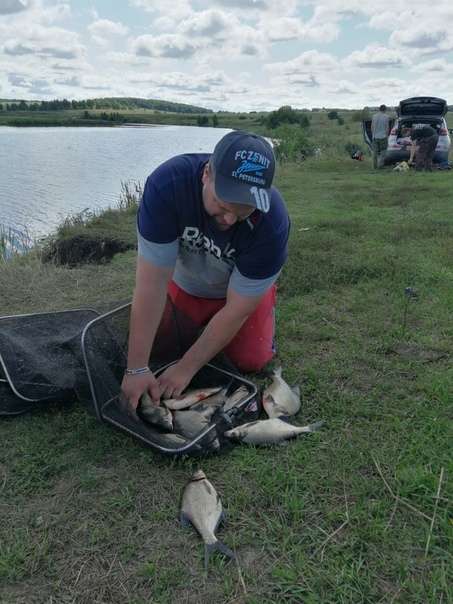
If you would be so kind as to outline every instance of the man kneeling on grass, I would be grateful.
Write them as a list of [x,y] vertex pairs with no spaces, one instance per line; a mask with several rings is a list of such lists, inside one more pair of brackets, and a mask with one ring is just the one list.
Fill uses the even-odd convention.
[[[135,290],[132,303],[127,367],[121,388],[135,409],[143,392],[149,392],[156,406],[161,397],[178,396],[187,387],[195,373],[221,350],[240,371],[248,372],[260,370],[275,355],[274,334],[274,308],[276,300],[276,281],[286,259],[290,223],[286,207],[278,190],[272,185],[275,169],[275,159],[272,147],[265,138],[243,131],[233,131],[224,136],[216,146],[212,154],[186,154],[177,156],[163,163],[148,177],[138,212],[138,253]],[[156,379],[148,366],[153,343],[165,337],[160,326],[168,294],[175,307],[204,329],[178,362],[170,366]]]

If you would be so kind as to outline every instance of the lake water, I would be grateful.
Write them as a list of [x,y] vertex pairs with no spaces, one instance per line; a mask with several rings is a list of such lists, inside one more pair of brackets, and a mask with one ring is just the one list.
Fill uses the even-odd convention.
[[53,233],[65,218],[87,211],[97,212],[110,206],[116,206],[121,196],[123,183],[143,185],[150,172],[162,162],[174,155],[187,152],[211,152],[218,141],[230,129],[169,126],[146,127],[82,128],[22,128],[0,127],[0,238],[12,240],[19,250],[23,241],[35,241]]

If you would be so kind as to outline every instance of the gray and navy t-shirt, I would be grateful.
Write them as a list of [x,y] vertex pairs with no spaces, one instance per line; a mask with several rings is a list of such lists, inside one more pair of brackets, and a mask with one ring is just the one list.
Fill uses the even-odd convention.
[[286,259],[290,222],[284,201],[276,188],[272,188],[270,210],[265,214],[257,210],[245,220],[236,223],[224,231],[217,230],[212,226],[202,201],[202,174],[211,154],[187,154],[174,157],[160,165],[147,179],[138,213],[138,251],[142,257],[159,266],[175,266],[173,278],[178,286],[191,295],[216,299],[226,297],[228,287],[240,295],[254,296],[264,294],[277,278]]

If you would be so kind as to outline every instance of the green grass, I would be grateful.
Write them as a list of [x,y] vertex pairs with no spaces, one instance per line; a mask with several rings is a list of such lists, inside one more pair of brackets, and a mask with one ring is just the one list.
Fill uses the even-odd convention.
[[[200,461],[165,459],[99,422],[78,405],[0,421],[0,490],[2,518],[0,525],[0,591],[2,604],[55,602],[118,604],[230,603],[257,604],[445,604],[453,602],[453,487],[452,388],[453,229],[451,221],[452,172],[372,174],[369,152],[364,163],[350,160],[344,148],[344,129],[331,124],[330,151],[300,164],[279,166],[275,180],[287,203],[292,223],[289,257],[278,283],[276,363],[282,364],[284,379],[301,388],[302,408],[296,419],[302,424],[325,419],[322,430],[280,447],[237,446],[230,454]],[[0,293],[3,315],[66,308],[130,298],[134,285],[135,251],[117,255],[110,264],[67,269],[42,263],[37,252],[0,263]],[[192,529],[183,534],[178,522],[180,494],[192,471],[201,465],[220,494],[229,521],[219,529],[219,539],[238,553],[240,565],[215,554],[207,574],[203,569],[203,544]],[[131,240],[135,237],[135,210],[132,203],[87,222],[76,220],[64,226],[57,239],[92,231]],[[321,126],[312,133],[314,143],[324,136]],[[418,293],[417,302],[404,292],[408,286]],[[359,136],[351,123],[350,139]]]

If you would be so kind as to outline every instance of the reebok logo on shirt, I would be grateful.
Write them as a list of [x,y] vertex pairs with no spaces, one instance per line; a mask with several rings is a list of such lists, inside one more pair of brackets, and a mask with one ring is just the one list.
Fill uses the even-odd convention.
[[234,260],[235,252],[236,252],[235,248],[230,248],[230,243],[228,243],[224,251],[222,252],[219,247],[215,244],[213,240],[206,237],[197,227],[185,227],[184,231],[180,239],[180,247],[187,252],[195,254],[200,254],[204,251],[210,253],[218,259],[222,259],[231,264]]

